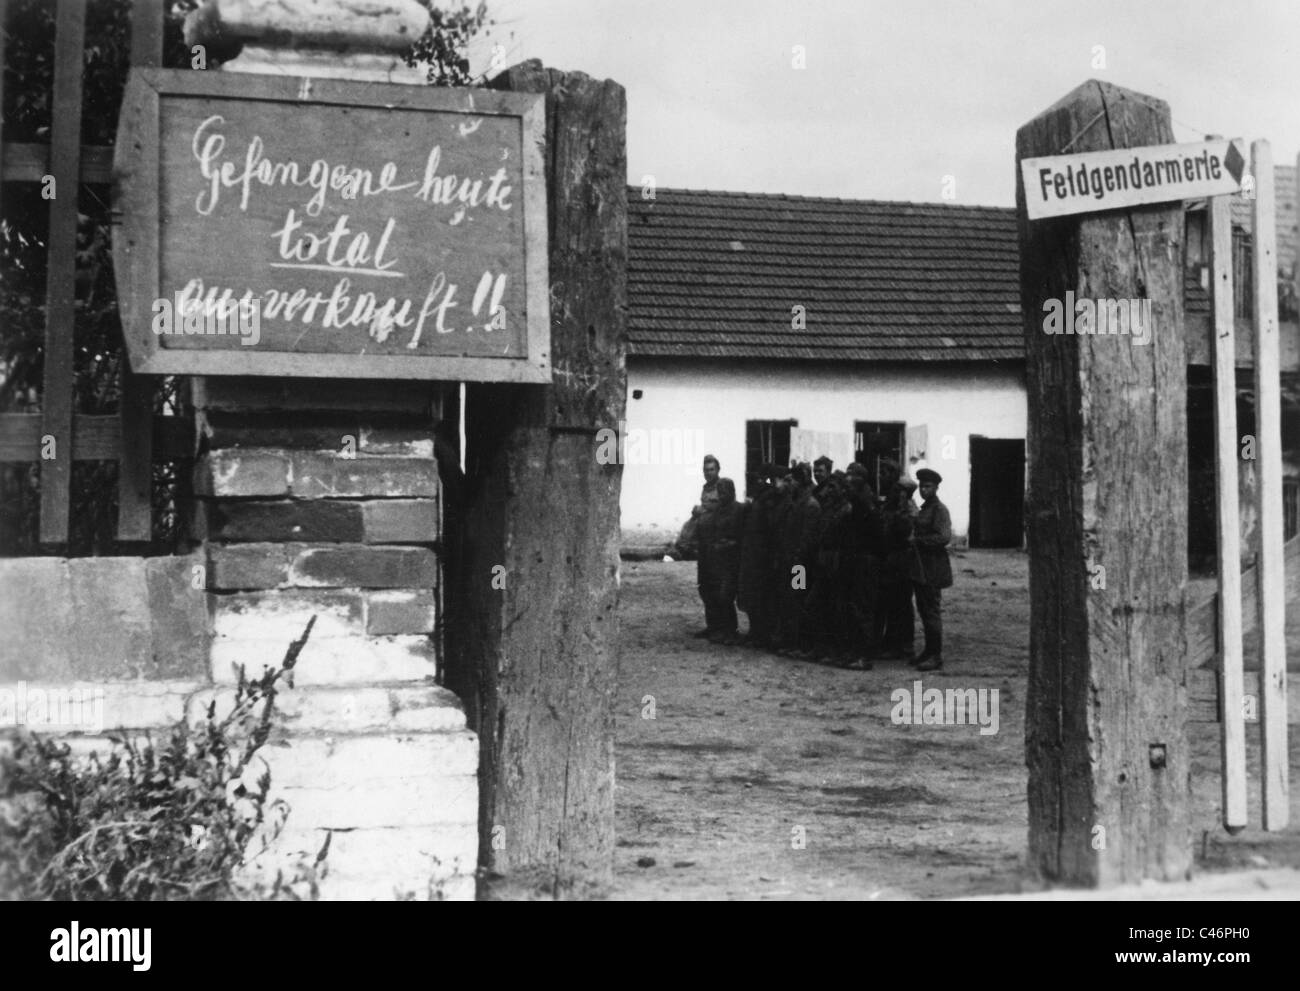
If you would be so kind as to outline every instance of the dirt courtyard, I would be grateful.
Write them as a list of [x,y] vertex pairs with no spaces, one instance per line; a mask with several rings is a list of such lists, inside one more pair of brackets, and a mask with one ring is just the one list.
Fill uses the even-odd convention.
[[[693,563],[624,562],[622,573],[622,656],[617,714],[617,842],[615,899],[751,899],[932,898],[1038,889],[1024,868],[1027,833],[1024,709],[1028,655],[1027,556],[1019,551],[953,551],[954,587],[944,592],[945,670],[919,675],[902,662],[878,662],[872,671],[847,671],[691,638],[702,623]],[[1219,819],[1218,725],[1192,722],[1189,731],[1194,753],[1196,871],[1300,865],[1300,789],[1292,788],[1291,827],[1278,835],[1259,829],[1258,724],[1248,724],[1251,826],[1236,838],[1226,835]],[[981,734],[981,725],[894,725],[892,693],[919,680],[925,688],[997,689],[997,732]],[[1290,727],[1292,780],[1300,769],[1300,731]],[[1295,663],[1298,625],[1294,608],[1288,630],[1289,658]]]

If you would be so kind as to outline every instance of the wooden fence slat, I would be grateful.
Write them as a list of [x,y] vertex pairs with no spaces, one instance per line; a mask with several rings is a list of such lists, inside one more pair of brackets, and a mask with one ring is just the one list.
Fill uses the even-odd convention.
[[[1188,682],[1189,722],[1218,722],[1222,716],[1219,672],[1210,668],[1203,668],[1189,672]],[[1292,680],[1288,685],[1288,723],[1293,726],[1300,722],[1300,682]],[[1245,671],[1242,688],[1246,694],[1258,697],[1260,692],[1259,671]]]
[[[0,178],[5,182],[40,182],[43,176],[52,172],[50,164],[52,160],[51,145],[42,143],[9,143],[2,149]],[[112,184],[112,162],[114,151],[113,146],[93,145],[83,145],[81,149],[80,181],[85,184]]]
[[[152,430],[154,378],[133,373],[124,349],[120,362],[121,375],[119,410],[121,421],[121,447],[118,484],[119,509],[117,535],[119,541],[148,541],[152,533]],[[161,64],[163,16],[162,0],[133,0],[131,25],[131,61],[134,66],[153,67]]]
[[142,67],[159,67],[162,62],[164,14],[162,0],[133,0],[131,16],[131,65]]
[[[7,0],[0,0],[0,111],[4,105],[4,77],[5,55],[5,41],[7,37]],[[0,163],[5,162],[5,146],[3,138],[3,114],[0,112]]]
[[54,458],[41,461],[40,536],[41,543],[61,544],[67,541],[72,455],[73,376],[75,303],[75,262],[80,164],[80,141],[85,5],[75,0],[61,0],[56,13],[55,63],[51,125],[51,173],[56,179],[55,198],[51,201],[48,246],[42,404],[45,434],[54,440]]
[[1288,820],[1288,774],[1285,648],[1285,617],[1283,491],[1281,444],[1280,354],[1278,330],[1276,229],[1273,161],[1269,142],[1262,139],[1252,142],[1252,171],[1256,185],[1253,221],[1253,311],[1255,319],[1256,422],[1260,543],[1258,579],[1261,643],[1261,689],[1263,809],[1263,827],[1270,832],[1284,829]]
[[[72,441],[72,457],[74,461],[117,461],[123,436],[121,418],[115,415],[90,415],[78,414],[73,416]],[[40,460],[41,437],[43,429],[41,415],[36,413],[0,413],[0,463],[35,462]],[[153,416],[150,427],[154,460],[188,459],[194,456],[194,421],[191,417]]]
[[1230,196],[1215,196],[1208,202],[1211,240],[1211,278],[1213,302],[1214,404],[1216,471],[1218,610],[1219,653],[1222,659],[1222,697],[1221,746],[1224,826],[1233,833],[1247,825],[1246,745],[1243,703],[1243,654],[1237,433],[1231,204]]
[[[1218,596],[1212,593],[1201,601],[1188,603],[1187,620],[1187,668],[1192,669],[1218,664]],[[1257,631],[1259,622],[1258,567],[1253,564],[1242,570],[1241,583],[1243,636],[1248,637]],[[1286,542],[1283,551],[1285,582],[1285,597],[1287,601],[1300,601],[1300,535]]]

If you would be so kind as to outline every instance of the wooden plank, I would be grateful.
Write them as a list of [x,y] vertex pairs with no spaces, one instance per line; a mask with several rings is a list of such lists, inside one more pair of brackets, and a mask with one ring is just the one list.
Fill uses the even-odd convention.
[[[78,415],[73,418],[72,438],[72,460],[77,461],[97,460],[118,461],[120,453],[122,434],[121,418],[113,415]],[[41,436],[43,431],[41,414],[0,413],[0,463],[40,461]],[[151,448],[156,461],[186,459],[194,456],[194,422],[190,417],[156,416],[152,419]]]
[[[1214,360],[1212,337],[1213,314],[1193,314],[1186,317],[1188,340],[1188,365],[1213,366]],[[1280,363],[1281,371],[1285,373],[1300,372],[1300,323],[1289,321],[1279,321]],[[1235,329],[1236,363],[1238,369],[1253,369],[1253,348],[1254,332],[1251,318],[1238,316],[1234,322]],[[1248,293],[1249,287],[1242,286],[1239,291]]]
[[1256,178],[1252,248],[1255,334],[1256,418],[1260,544],[1258,581],[1261,642],[1261,716],[1263,723],[1262,773],[1263,783],[1263,826],[1268,831],[1284,830],[1288,821],[1288,765],[1286,715],[1285,599],[1284,590],[1280,370],[1279,362],[1275,197],[1273,161],[1269,142],[1261,139],[1252,143],[1252,171]]
[[[508,70],[495,82],[507,89],[545,94],[550,242],[553,384],[535,389],[472,385],[468,390],[467,513],[462,523],[458,570],[447,582],[453,641],[445,684],[470,701],[466,713],[480,740],[481,836],[500,824],[512,841],[480,846],[485,865],[506,880],[493,883],[494,893],[514,882],[521,892],[542,884],[557,897],[600,888],[611,880],[613,860],[613,695],[618,653],[617,587],[619,466],[600,466],[592,455],[594,432],[622,418],[626,384],[626,96],[621,85],[528,63]],[[490,574],[493,562],[506,566],[506,587],[497,592],[479,576]]]
[[[123,441],[118,479],[119,507],[117,537],[119,541],[148,541],[152,534],[152,431],[154,378],[135,374],[124,353],[120,365],[120,392],[119,411]],[[163,0],[134,0],[131,17],[132,30],[131,61],[134,66],[157,66],[161,63],[163,39]]]
[[1214,318],[1214,366],[1218,593],[1216,597],[1224,715],[1221,724],[1222,777],[1224,826],[1233,833],[1247,825],[1246,746],[1243,705],[1243,651],[1239,501],[1234,328],[1234,293],[1232,263],[1231,197],[1218,195],[1209,200],[1211,286]]
[[76,241],[78,210],[83,54],[85,6],[65,0],[57,5],[51,151],[52,174],[56,179],[56,196],[51,202],[47,260],[46,315],[42,402],[44,433],[54,440],[54,457],[40,462],[40,542],[57,545],[67,540],[72,454],[73,378]]
[[[1190,671],[1188,681],[1189,701],[1188,722],[1218,722],[1222,716],[1222,703],[1218,672],[1208,667]],[[1288,680],[1288,725],[1300,725],[1300,680]],[[1260,678],[1258,671],[1246,671],[1243,680],[1244,695],[1259,698]]]
[[[51,145],[42,143],[12,143],[4,146],[0,153],[0,159],[3,163],[1,174],[4,182],[40,182],[45,174],[51,174]],[[110,184],[112,179],[113,146],[83,145],[81,149],[80,178],[84,184]]]
[[162,0],[133,0],[131,12],[131,66],[156,67],[162,65],[164,16]]
[[148,541],[152,534],[152,446],[153,392],[152,379],[133,373],[124,354],[120,365],[121,389],[119,402],[120,448],[118,483],[119,508],[116,538],[120,541]]
[[[1218,596],[1213,593],[1197,601],[1188,603],[1187,668],[1192,669],[1207,666],[1218,666]],[[1258,568],[1253,564],[1242,570],[1241,582],[1243,635],[1249,637],[1259,629]],[[1300,535],[1286,542],[1283,550],[1285,599],[1290,602],[1300,602]]]
[[[1030,558],[1030,663],[1026,715],[1030,864],[1050,880],[1088,886],[1183,878],[1192,865],[1184,636],[1187,535],[1186,360],[1183,321],[1183,204],[1150,206],[1040,222],[1027,219],[1023,183],[1017,167],[1020,275],[1027,376],[1029,480],[1026,513]],[[1068,145],[1082,151],[1164,144],[1173,140],[1168,104],[1100,81],[1090,80],[1017,131],[1017,160],[1055,154]],[[1044,303],[1065,300],[1067,291],[1077,298],[1150,300],[1152,323],[1149,344],[1135,345],[1125,336],[1045,333]],[[1093,587],[1096,566],[1105,567],[1105,588]],[[1143,497],[1133,498],[1134,478],[1142,479]]]
[[[6,27],[7,23],[7,0],[0,0],[0,163],[4,163],[6,149],[3,132],[4,83],[5,53],[5,44],[8,34]],[[0,176],[4,175],[0,170]]]

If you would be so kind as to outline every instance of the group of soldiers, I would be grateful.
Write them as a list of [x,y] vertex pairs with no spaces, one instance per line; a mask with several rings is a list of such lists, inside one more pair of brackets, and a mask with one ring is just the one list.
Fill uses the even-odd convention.
[[[941,590],[953,584],[947,546],[951,539],[951,516],[936,494],[942,477],[931,469],[920,469],[913,482],[892,459],[879,462],[878,487],[872,487],[866,467],[856,462],[839,472],[827,456],[789,468],[766,464],[751,481],[749,502],[738,501],[734,481],[720,476],[720,463],[711,455],[703,459],[704,483],[700,503],[692,512],[698,556],[698,590],[705,607],[706,627],[695,635],[726,645],[741,644],[770,650],[783,656],[869,670],[873,660],[907,660],[920,672],[942,669]],[[922,653],[912,656],[914,628],[913,598],[925,633]],[[747,615],[750,627],[743,637],[738,630],[737,607]],[[922,504],[918,509],[912,497],[919,487]]]

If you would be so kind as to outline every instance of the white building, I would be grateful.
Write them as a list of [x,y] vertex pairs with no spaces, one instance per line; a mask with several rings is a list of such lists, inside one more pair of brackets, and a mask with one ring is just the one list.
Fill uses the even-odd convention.
[[[942,474],[941,496],[951,511],[956,536],[987,546],[1021,545],[1026,412],[1015,215],[1011,209],[855,201],[659,189],[652,201],[629,189],[629,355],[622,508],[624,543],[627,548],[659,548],[672,541],[700,495],[702,455],[713,453],[742,492],[746,473],[765,462],[788,463],[793,451],[805,459],[826,452],[840,468],[854,456],[872,470],[878,457],[895,457],[911,471],[925,463]],[[809,439],[802,430],[830,435]]]
[[[747,469],[827,453],[841,469],[846,461],[896,457],[911,473],[923,463],[940,472],[957,542],[983,546],[1021,546],[1024,498],[1026,413],[1016,211],[1006,208],[843,200],[660,189],[652,200],[629,188],[629,334],[622,515],[625,550],[661,550],[671,543],[700,495],[700,459],[711,452],[742,492]],[[1204,202],[1188,203],[1185,254],[1189,379],[1190,525],[1192,558],[1213,552],[1213,443]],[[1300,529],[1300,336],[1295,293],[1296,171],[1281,165],[1276,169],[1284,449],[1289,471],[1284,493],[1288,536]],[[1233,203],[1238,310],[1239,426],[1248,433],[1253,421],[1249,319],[1245,319],[1250,204]]]

